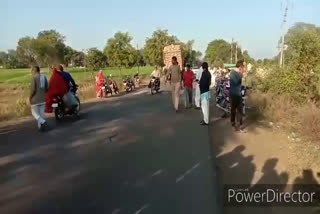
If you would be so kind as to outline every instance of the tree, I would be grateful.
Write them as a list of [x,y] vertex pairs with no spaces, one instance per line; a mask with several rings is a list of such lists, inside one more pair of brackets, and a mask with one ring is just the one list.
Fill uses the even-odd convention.
[[219,39],[218,40],[214,40],[209,43],[207,48],[206,51],[206,58],[209,64],[212,65],[217,61],[221,61],[226,62],[230,61],[231,45],[227,42],[225,40]]
[[106,62],[107,60],[105,55],[99,50],[95,48],[90,48],[85,59],[85,63],[88,68],[93,70],[94,71],[98,70],[99,68],[103,68],[106,64]]
[[117,32],[114,36],[114,37],[109,39],[104,50],[104,54],[107,56],[109,64],[117,67],[121,70],[122,66],[126,68],[132,66],[136,63],[137,57],[137,53],[133,46],[130,44],[132,39],[132,37],[127,33]]
[[146,64],[144,57],[144,49],[141,49],[137,50],[137,65],[140,66],[145,66]]
[[81,67],[85,65],[85,55],[84,53],[80,51],[76,51],[73,56],[72,62],[73,66],[80,67],[81,65]]
[[0,53],[0,65],[4,67],[7,60],[7,53],[2,51]]
[[243,51],[243,52],[242,56],[243,54],[243,58],[246,63],[249,63],[253,64],[254,63],[254,59],[250,57],[248,51],[247,50]]
[[17,50],[17,55],[18,59],[27,64],[31,66],[35,64],[41,66],[49,66],[55,63],[63,63],[64,61],[65,50],[64,37],[59,33],[54,30],[47,31],[40,31],[37,38],[25,37],[20,39],[18,43]]
[[66,66],[67,67],[71,64],[73,64],[73,59],[76,53],[76,51],[69,46],[67,46],[64,50],[64,63]]
[[35,43],[33,38],[29,37],[24,37],[19,39],[18,44],[16,49],[17,53],[17,58],[21,61],[30,66],[36,65],[40,65],[40,61],[39,63],[37,59],[37,54],[35,50],[34,45]]
[[175,36],[171,36],[168,34],[168,30],[161,30],[161,29],[153,32],[152,37],[146,39],[146,43],[144,48],[145,52],[144,54],[145,56],[146,62],[151,65],[156,65],[163,66],[163,51],[164,47],[168,45],[175,44],[178,40]]
[[311,29],[313,30],[306,31],[292,38],[288,41],[288,44],[290,48],[290,53],[291,51],[289,58],[290,64],[299,71],[304,72],[309,72],[314,70],[320,63],[320,35],[315,29]]
[[65,45],[64,43],[65,37],[55,30],[45,30],[39,32],[38,35],[37,39],[43,41],[43,43],[47,43],[47,45],[49,45],[53,48],[55,49],[54,54],[52,50],[51,53],[55,55],[49,56],[50,58],[51,56],[51,61],[56,61],[62,63],[64,63]]

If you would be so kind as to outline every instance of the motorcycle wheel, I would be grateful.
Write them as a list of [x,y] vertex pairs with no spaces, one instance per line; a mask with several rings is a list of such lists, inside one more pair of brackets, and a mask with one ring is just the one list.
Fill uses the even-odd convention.
[[54,115],[55,113],[55,118],[57,121],[61,121],[63,119],[64,115],[64,113],[62,107],[57,107],[56,109],[55,107]]
[[79,114],[81,107],[80,109],[81,105],[80,100],[77,96],[75,97],[78,103],[78,104],[77,108],[73,111],[76,112],[77,116]]
[[151,95],[154,95],[155,92],[154,87],[151,87]]

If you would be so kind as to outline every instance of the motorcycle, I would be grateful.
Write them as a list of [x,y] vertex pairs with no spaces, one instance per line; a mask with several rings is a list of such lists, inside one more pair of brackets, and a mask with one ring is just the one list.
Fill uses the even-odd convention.
[[106,81],[104,85],[101,89],[105,92],[104,93],[106,97],[107,97],[109,93],[112,97],[112,90],[108,83]]
[[116,82],[112,80],[109,82],[109,87],[110,87],[114,94],[118,94],[119,93],[119,89]]
[[[226,80],[223,80],[219,82],[216,89],[216,106],[220,109],[225,112],[224,116],[227,116],[227,114],[231,113],[231,107],[230,100],[228,92],[230,88],[230,85],[227,83],[230,81]],[[241,86],[242,107],[242,114],[245,115],[246,113],[246,92],[247,88],[245,86]]]
[[247,88],[245,86],[241,86],[241,90],[242,102],[242,114],[245,115],[246,113],[246,92]]
[[129,77],[127,79],[123,80],[123,84],[127,93],[131,92],[135,88],[133,80]]
[[77,94],[77,87],[73,87],[75,88],[71,88],[70,91],[73,95],[75,98],[77,102],[77,105],[71,108],[67,107],[64,101],[63,102],[63,97],[57,96],[53,97],[52,100],[52,107],[55,115],[55,119],[58,121],[60,121],[67,115],[74,116],[72,117],[77,117],[79,116],[80,108],[80,100]]
[[231,112],[231,108],[229,96],[228,92],[229,88],[229,84],[228,83],[229,81],[225,79],[221,79],[218,83],[217,85],[216,92],[216,106],[220,109],[225,112],[225,116]]
[[152,95],[159,92],[160,88],[160,79],[158,78],[152,77],[149,84],[150,85],[151,93]]

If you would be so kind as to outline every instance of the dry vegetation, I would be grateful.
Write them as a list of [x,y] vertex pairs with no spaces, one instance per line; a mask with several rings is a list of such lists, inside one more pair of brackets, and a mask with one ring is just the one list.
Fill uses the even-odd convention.
[[288,96],[284,95],[274,95],[270,93],[262,94],[264,93],[256,93],[254,92],[249,95],[248,101],[250,106],[254,107],[256,115],[254,116],[263,118],[276,123],[283,128],[291,132],[295,132],[301,136],[305,139],[313,141],[320,141],[320,110],[319,106],[315,103],[310,101],[302,103],[298,103],[292,98]]

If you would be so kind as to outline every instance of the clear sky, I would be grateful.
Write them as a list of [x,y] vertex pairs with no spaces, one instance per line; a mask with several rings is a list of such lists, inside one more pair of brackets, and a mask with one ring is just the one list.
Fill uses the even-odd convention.
[[[143,46],[146,37],[151,37],[153,31],[157,29],[168,29],[170,34],[174,34],[182,41],[195,40],[195,49],[204,52],[209,42],[214,39],[224,39],[229,41],[233,38],[240,43],[243,49],[247,49],[250,55],[256,58],[271,57],[277,53],[277,45],[281,32],[281,22],[283,18],[285,0],[176,0],[67,0],[55,0],[51,1],[39,0],[0,0],[0,51],[16,48],[18,39],[25,36],[35,37],[40,30],[55,29],[66,37],[67,44],[78,50],[87,49],[93,47],[103,49],[108,38],[112,37],[116,31],[128,31],[133,38],[132,44]],[[320,0],[290,0],[288,23],[289,27],[299,21],[320,25]]]

